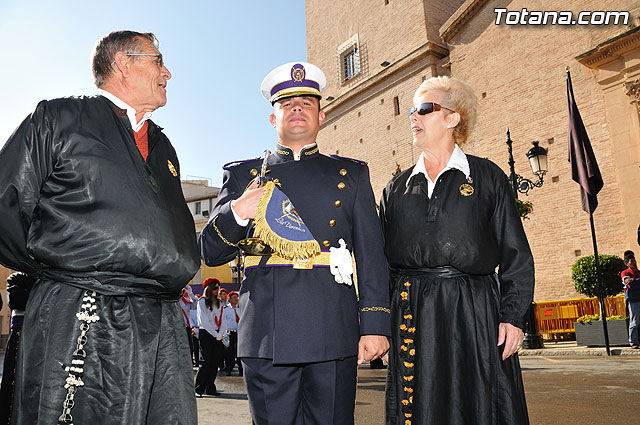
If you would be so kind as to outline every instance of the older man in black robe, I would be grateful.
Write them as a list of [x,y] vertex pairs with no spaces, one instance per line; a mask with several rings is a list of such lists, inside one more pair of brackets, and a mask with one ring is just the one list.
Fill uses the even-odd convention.
[[171,74],[164,65],[154,34],[119,30],[104,37],[96,45],[92,65],[98,96],[74,97],[42,101],[14,132],[0,153],[0,262],[5,266],[38,276],[27,305],[18,360],[12,424],[96,423],[105,424],[195,424],[197,419],[189,352],[178,303],[180,291],[199,267],[193,222],[181,191],[178,160],[172,146],[159,127],[149,119],[152,112],[166,103],[166,86]]

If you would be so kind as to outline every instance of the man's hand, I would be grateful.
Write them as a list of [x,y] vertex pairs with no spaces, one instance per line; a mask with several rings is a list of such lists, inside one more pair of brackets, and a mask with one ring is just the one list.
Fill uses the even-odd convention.
[[508,323],[500,323],[499,328],[498,341],[497,345],[499,346],[504,343],[502,358],[504,360],[517,352],[523,341],[524,337],[523,330]]
[[232,204],[232,209],[238,216],[244,220],[255,218],[256,211],[260,200],[264,192],[265,187],[259,187],[255,180],[248,189],[237,199]]
[[365,361],[370,361],[383,356],[389,351],[389,344],[387,336],[378,335],[364,335],[360,337],[358,355],[358,365],[362,364]]

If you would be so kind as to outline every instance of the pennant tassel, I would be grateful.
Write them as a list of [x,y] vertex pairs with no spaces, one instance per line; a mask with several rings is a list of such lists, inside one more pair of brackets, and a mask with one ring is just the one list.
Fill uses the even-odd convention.
[[[265,190],[263,195],[260,200],[256,213],[254,234],[270,246],[279,256],[289,259],[306,259],[317,255],[321,252],[319,244],[313,237],[308,229],[301,220],[291,225],[291,221],[282,225],[284,215],[274,220],[273,210],[283,212],[284,208],[279,205],[273,205],[272,202],[277,202],[284,205],[283,199],[291,203],[278,188],[277,190],[275,181],[268,181],[265,185]],[[279,194],[278,199],[273,200],[274,192]],[[291,240],[294,239],[300,239],[300,235],[304,235],[304,240]],[[278,231],[273,227],[279,225]]]

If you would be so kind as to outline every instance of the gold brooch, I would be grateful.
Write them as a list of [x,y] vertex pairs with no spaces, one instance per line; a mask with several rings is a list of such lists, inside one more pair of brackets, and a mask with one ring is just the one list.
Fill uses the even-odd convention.
[[469,184],[465,184],[467,183],[460,185],[459,190],[460,194],[464,196],[471,196],[474,192],[474,188]]
[[168,167],[171,173],[174,177],[177,177],[177,173],[175,168],[171,161],[169,160],[166,162],[168,163]]

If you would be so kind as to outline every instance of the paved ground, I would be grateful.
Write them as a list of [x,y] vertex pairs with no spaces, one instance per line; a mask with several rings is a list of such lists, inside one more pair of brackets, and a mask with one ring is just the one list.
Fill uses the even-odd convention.
[[[220,374],[216,379],[216,385],[218,390],[222,394],[218,397],[206,396],[197,399],[198,411],[199,425],[251,425],[251,420],[243,377],[235,376],[228,377]],[[233,375],[238,375],[235,371]]]
[[[531,424],[568,425],[614,424],[619,425],[640,423],[636,412],[640,395],[640,352],[626,347],[613,347],[611,357],[605,357],[603,348],[577,347],[574,341],[552,344],[547,343],[542,350],[525,350],[521,352],[521,364]],[[251,421],[244,383],[239,376],[218,376],[216,383],[222,393],[220,397],[205,397],[198,399],[199,425],[249,425]],[[375,425],[384,423],[384,393],[386,370],[372,370],[363,365],[359,370],[357,399],[355,413],[357,425]]]
[[593,424],[639,424],[637,409],[640,392],[640,356],[628,356],[626,357],[523,357],[521,363],[531,423],[538,424],[588,425]]
[[[547,343],[542,352],[535,350],[522,350],[521,355],[521,364],[531,424],[553,425],[630,424],[640,423],[636,411],[640,394],[640,352],[626,347],[612,347],[612,356],[607,358],[603,348],[577,347],[574,341],[551,344]],[[223,394],[220,398],[206,397],[198,400],[199,425],[213,425],[221,422],[218,416],[221,412],[229,412],[224,419],[224,425],[250,425],[250,416],[243,383],[239,377],[218,376],[216,383]],[[386,370],[372,370],[365,366],[359,369],[357,401],[355,411],[356,425],[375,425],[384,423],[384,394]]]

